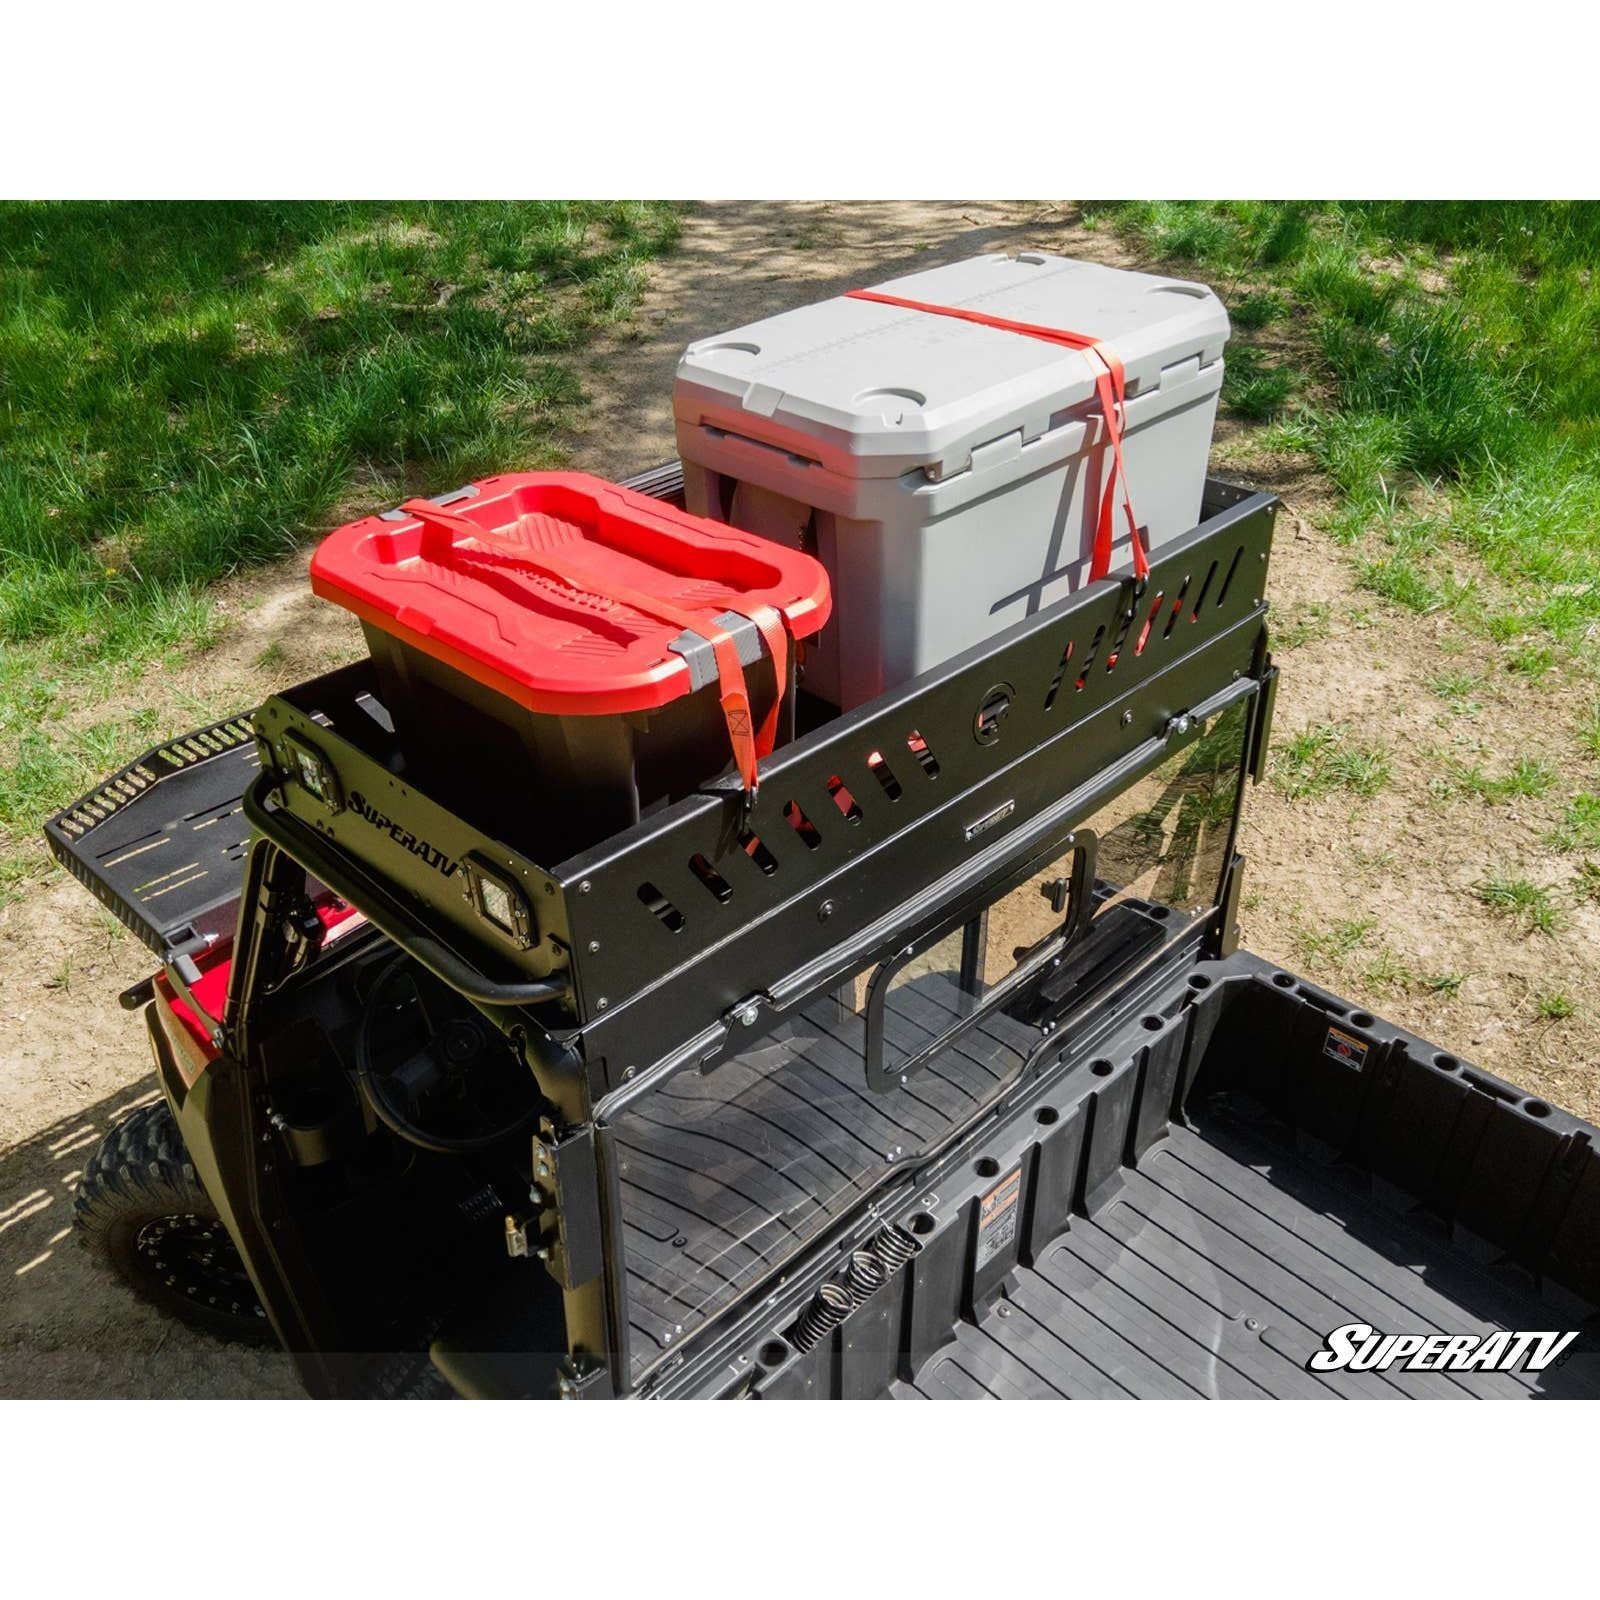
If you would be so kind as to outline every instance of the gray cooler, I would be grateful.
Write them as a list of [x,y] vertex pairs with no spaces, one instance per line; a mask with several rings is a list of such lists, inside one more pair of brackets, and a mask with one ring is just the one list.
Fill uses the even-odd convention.
[[[673,396],[689,510],[818,554],[833,581],[834,619],[806,650],[804,686],[846,710],[990,636],[1080,586],[1087,579],[1109,451],[1091,356],[1040,339],[929,313],[839,296],[695,343],[681,359]],[[874,286],[897,297],[1095,337],[1112,346],[1124,366],[1127,398],[1123,451],[1135,515],[1151,550],[1197,523],[1229,329],[1222,302],[1202,285],[1035,253],[985,256]],[[1132,559],[1120,506],[1112,571],[1125,570]]]

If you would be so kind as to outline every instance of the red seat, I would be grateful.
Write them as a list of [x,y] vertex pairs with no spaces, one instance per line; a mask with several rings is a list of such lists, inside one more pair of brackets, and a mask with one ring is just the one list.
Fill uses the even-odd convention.
[[[202,969],[200,979],[190,986],[193,997],[210,1017],[221,1019],[225,1005],[231,968],[231,945],[218,947],[199,963]],[[209,1028],[188,1004],[176,994],[168,994],[171,1012],[199,1044],[209,1052],[213,1051]],[[315,910],[327,934],[361,916],[357,909],[338,899],[317,903]]]

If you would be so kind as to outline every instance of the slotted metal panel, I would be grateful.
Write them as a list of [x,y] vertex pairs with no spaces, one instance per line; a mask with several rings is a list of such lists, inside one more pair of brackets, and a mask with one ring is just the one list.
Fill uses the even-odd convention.
[[1071,792],[1163,736],[1174,719],[1252,671],[1260,650],[1265,578],[1277,502],[1258,494],[1241,498],[1162,551],[1141,594],[1124,582],[1093,585],[981,647],[782,748],[763,764],[760,797],[747,812],[734,788],[692,797],[554,869],[569,918],[578,1006],[587,1047],[620,1063],[644,1065],[670,1033],[685,1041],[722,1012],[814,961],[991,847],[1002,844]]
[[194,939],[224,932],[231,927],[250,830],[242,810],[242,798],[260,766],[250,714],[242,713],[156,746],[52,817],[44,830],[54,856],[156,954],[164,959]]

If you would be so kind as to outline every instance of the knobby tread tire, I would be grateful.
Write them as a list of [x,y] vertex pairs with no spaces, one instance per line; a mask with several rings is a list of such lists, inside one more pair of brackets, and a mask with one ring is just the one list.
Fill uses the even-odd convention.
[[[74,1196],[74,1224],[81,1247],[143,1299],[209,1334],[245,1344],[273,1344],[272,1332],[251,1290],[243,1313],[196,1301],[163,1285],[140,1255],[137,1245],[141,1230],[168,1217],[192,1216],[206,1220],[218,1219],[217,1209],[201,1186],[167,1103],[160,1101],[140,1108],[111,1128],[86,1166]],[[226,1247],[236,1265],[237,1257],[230,1242]],[[229,1298],[246,1299],[235,1290]]]

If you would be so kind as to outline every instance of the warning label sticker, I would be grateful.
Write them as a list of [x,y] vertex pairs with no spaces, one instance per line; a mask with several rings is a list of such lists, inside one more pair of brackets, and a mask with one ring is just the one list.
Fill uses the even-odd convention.
[[1012,1244],[1017,1236],[1020,1213],[1021,1171],[1020,1165],[1000,1180],[994,1188],[981,1198],[979,1205],[979,1224],[975,1268],[980,1268]]
[[1323,1047],[1324,1055],[1349,1066],[1359,1069],[1363,1064],[1368,1053],[1369,1044],[1335,1027],[1330,1026]]

